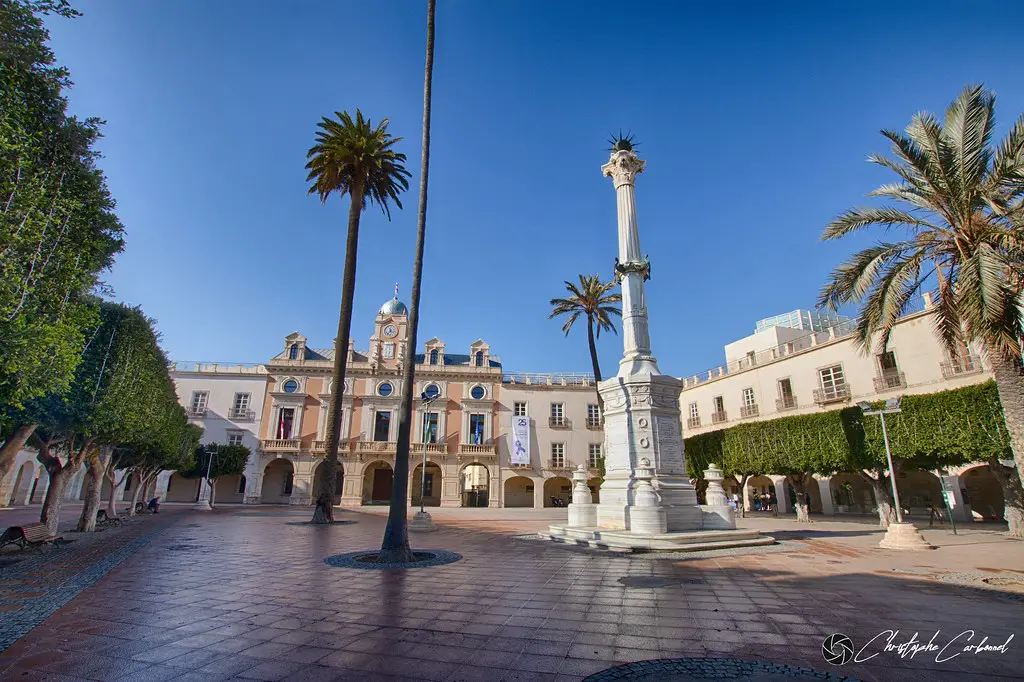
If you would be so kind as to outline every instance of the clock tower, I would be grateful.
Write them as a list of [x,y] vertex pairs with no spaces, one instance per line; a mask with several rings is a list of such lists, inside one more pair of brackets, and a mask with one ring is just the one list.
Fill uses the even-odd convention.
[[394,298],[384,303],[380,308],[376,317],[373,334],[370,340],[370,361],[381,367],[398,369],[406,357],[406,342],[408,330],[408,309],[398,298],[398,288],[396,284],[396,294]]

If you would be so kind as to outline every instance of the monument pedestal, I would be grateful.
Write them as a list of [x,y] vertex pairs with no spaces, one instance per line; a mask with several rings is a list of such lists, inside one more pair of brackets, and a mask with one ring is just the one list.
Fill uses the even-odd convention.
[[891,522],[879,546],[886,549],[905,550],[925,550],[933,548],[923,537],[915,526],[910,523],[901,523]]

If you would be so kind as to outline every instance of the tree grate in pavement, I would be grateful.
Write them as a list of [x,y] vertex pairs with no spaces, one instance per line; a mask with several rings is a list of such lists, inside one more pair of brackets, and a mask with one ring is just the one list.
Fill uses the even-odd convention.
[[786,680],[827,680],[841,682],[858,682],[853,678],[829,672],[780,664],[732,659],[702,658],[676,658],[639,661],[610,668],[585,678],[583,682],[602,682],[618,680],[657,680],[667,682],[686,682],[704,680],[750,680],[760,682],[782,682]]
[[461,555],[450,551],[433,550],[412,550],[416,561],[412,562],[380,563],[376,561],[379,550],[367,550],[331,556],[324,559],[325,563],[333,567],[376,570],[433,567],[453,563],[462,559]]

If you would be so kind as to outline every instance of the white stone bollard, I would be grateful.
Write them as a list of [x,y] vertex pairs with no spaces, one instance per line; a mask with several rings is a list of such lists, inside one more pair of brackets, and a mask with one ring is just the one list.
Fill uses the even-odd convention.
[[724,479],[723,471],[715,464],[710,464],[708,468],[704,473],[704,477],[707,482],[706,496],[706,504],[701,506],[703,526],[705,530],[723,530],[736,528],[735,513],[730,504],[722,484]]
[[592,494],[587,484],[588,472],[582,465],[572,472],[573,486],[572,502],[568,506],[568,525],[576,527],[597,527],[597,506],[592,501]]
[[661,505],[661,499],[652,486],[653,470],[648,459],[644,458],[634,470],[635,484],[633,502],[629,510],[630,528],[633,532],[648,535],[663,534],[667,532],[667,523],[665,510]]

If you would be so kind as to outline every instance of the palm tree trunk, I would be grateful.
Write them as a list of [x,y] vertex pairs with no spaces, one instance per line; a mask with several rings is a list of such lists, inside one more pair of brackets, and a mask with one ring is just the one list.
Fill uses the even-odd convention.
[[351,203],[349,213],[345,263],[343,275],[342,297],[334,355],[333,378],[329,404],[326,435],[326,456],[323,464],[324,470],[313,516],[312,523],[333,523],[333,502],[340,441],[341,437],[342,405],[352,314],[355,284],[359,226],[364,188],[361,181],[353,182],[350,192]]
[[995,347],[987,347],[986,351],[993,368],[993,372],[1006,424],[1018,476],[1024,484],[1024,373],[1020,362],[1005,358]]
[[1024,539],[1024,489],[1014,468],[1004,466],[995,455],[989,458],[987,463],[990,470],[1001,486],[1004,498],[1004,505],[1003,514],[1008,526],[1008,537]]
[[424,89],[424,106],[422,138],[421,178],[420,182],[417,239],[411,293],[409,322],[402,378],[402,400],[399,412],[398,438],[392,492],[387,523],[378,560],[387,563],[410,562],[415,559],[409,544],[407,518],[407,499],[415,370],[415,354],[416,350],[427,208],[428,187],[432,72],[433,66],[435,0],[428,0],[427,37]]
[[[595,378],[595,383],[598,384],[602,381],[602,377],[597,353],[595,336],[593,326],[593,317],[588,314],[587,319],[588,343],[592,364],[593,373]],[[597,396],[600,414],[603,416],[603,400],[598,390]]]

